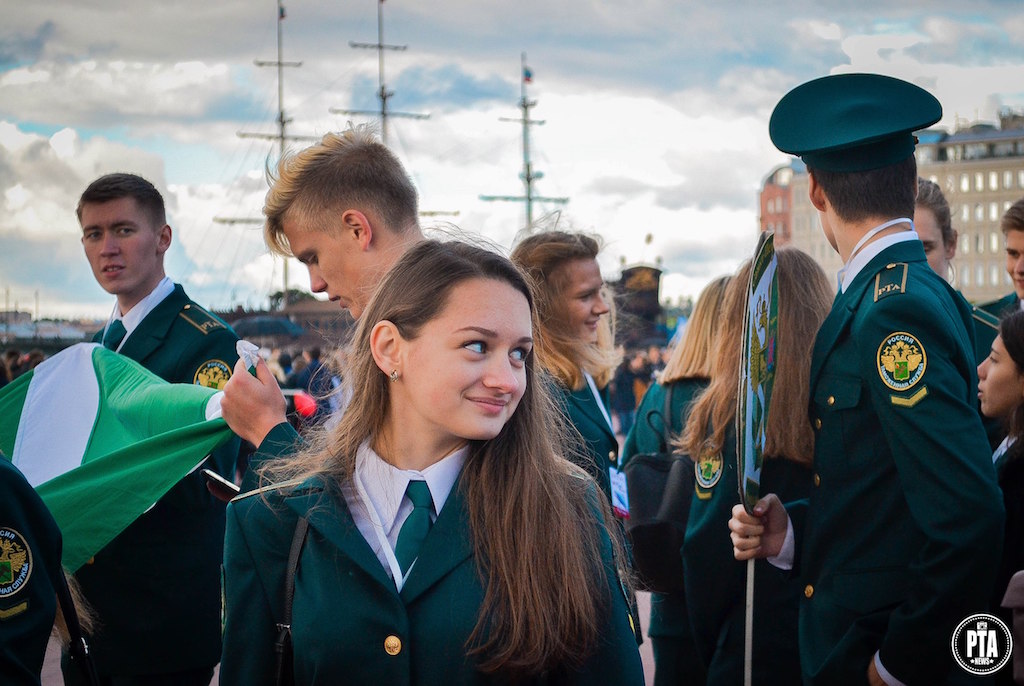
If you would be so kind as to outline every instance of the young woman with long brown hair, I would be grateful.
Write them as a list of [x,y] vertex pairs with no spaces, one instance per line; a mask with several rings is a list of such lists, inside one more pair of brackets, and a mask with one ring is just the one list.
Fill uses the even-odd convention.
[[225,560],[226,616],[221,684],[274,684],[274,644],[284,617],[288,560],[297,523],[303,517],[310,527],[298,555],[291,620],[295,684],[641,684],[642,672],[617,567],[618,548],[607,526],[611,516],[593,481],[561,455],[558,414],[534,371],[535,309],[526,279],[508,260],[489,251],[459,242],[424,241],[405,254],[387,275],[361,317],[349,354],[352,398],[338,426],[315,437],[301,454],[265,465],[265,475],[279,483],[229,505]]

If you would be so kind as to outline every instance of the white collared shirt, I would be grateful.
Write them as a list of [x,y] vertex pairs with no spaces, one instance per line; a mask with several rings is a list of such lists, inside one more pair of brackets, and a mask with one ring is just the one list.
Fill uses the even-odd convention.
[[886,248],[899,243],[921,239],[914,229],[883,236],[868,244],[855,254],[846,267],[842,277],[840,288],[844,292],[863,268],[875,257]]
[[430,521],[435,521],[458,478],[469,452],[469,445],[456,450],[423,470],[402,470],[386,462],[374,452],[367,441],[357,451],[354,479],[342,486],[342,492],[357,527],[390,577],[395,581],[397,590],[401,591],[408,574],[403,575],[394,552],[400,530],[412,510],[412,504],[404,495],[409,482],[415,480],[426,480],[434,505]]
[[[132,333],[149,313],[153,311],[156,307],[174,291],[174,283],[165,275],[149,294],[141,300],[126,313],[121,314],[116,303],[112,314],[107,326],[116,319],[120,319],[126,330],[126,334],[118,346],[117,351],[121,349]],[[105,327],[104,334],[107,332]]]

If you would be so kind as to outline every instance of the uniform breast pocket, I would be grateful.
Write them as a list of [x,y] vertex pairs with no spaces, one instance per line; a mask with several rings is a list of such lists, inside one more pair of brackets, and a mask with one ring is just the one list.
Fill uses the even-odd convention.
[[841,468],[850,466],[850,460],[855,457],[851,448],[864,440],[873,430],[864,419],[870,414],[861,407],[862,387],[860,377],[831,375],[822,377],[815,390],[813,401],[815,415],[812,420],[816,429],[816,455],[826,454],[837,459],[819,460],[816,469],[828,471],[829,465]]

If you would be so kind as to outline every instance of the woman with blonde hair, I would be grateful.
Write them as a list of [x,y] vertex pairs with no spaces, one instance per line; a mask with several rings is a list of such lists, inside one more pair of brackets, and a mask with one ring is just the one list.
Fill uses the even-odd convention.
[[[236,500],[228,507],[224,573],[226,608],[221,684],[271,685],[278,667],[296,684],[641,684],[643,676],[615,559],[621,555],[609,528],[610,514],[592,479],[560,455],[561,424],[543,384],[537,384],[534,349],[535,308],[528,282],[509,260],[485,249],[458,242],[425,241],[410,249],[386,276],[361,317],[350,349],[347,382],[352,398],[337,427],[321,430],[297,456],[267,462],[261,471],[277,484]],[[291,662],[276,663],[275,645],[280,637]]]
[[[674,348],[658,381],[651,386],[643,397],[637,412],[637,421],[627,436],[623,450],[623,465],[635,455],[661,451],[665,425],[664,413],[666,393],[670,391],[669,433],[677,436],[685,426],[691,402],[707,385],[712,373],[715,334],[721,317],[724,294],[732,276],[722,276],[710,282],[700,294],[681,340]],[[650,622],[647,632],[652,641],[655,666],[654,686],[701,683],[705,677],[705,668],[696,654],[683,592],[669,593],[652,593]],[[680,550],[666,550],[665,555],[682,555]]]
[[[695,643],[707,673],[707,684],[729,685],[743,683],[745,566],[735,561],[727,532],[732,507],[739,501],[735,426],[744,314],[747,304],[751,264],[746,262],[727,288],[710,384],[694,403],[678,447],[695,459],[695,488],[682,551],[686,600]],[[780,494],[787,501],[805,497],[812,487],[813,431],[807,416],[809,397],[809,362],[816,333],[829,311],[834,293],[822,269],[806,254],[793,248],[777,249],[778,331],[774,384],[767,423],[765,453],[761,476],[761,490]],[[762,560],[756,565],[753,643],[753,684],[773,685],[800,684],[801,678],[797,641],[798,583]]]
[[618,445],[608,410],[607,388],[623,355],[612,344],[614,333],[609,316],[612,310],[596,258],[601,246],[596,238],[585,234],[560,231],[544,231],[527,236],[515,246],[510,258],[533,280],[538,317],[535,346],[538,364],[550,377],[555,398],[584,443],[580,450],[572,450],[569,455],[593,476],[611,503],[610,468],[618,468]]

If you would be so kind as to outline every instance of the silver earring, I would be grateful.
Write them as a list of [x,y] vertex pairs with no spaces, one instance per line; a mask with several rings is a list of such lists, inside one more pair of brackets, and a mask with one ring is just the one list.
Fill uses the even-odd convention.
[[396,382],[397,381],[399,377],[399,373],[397,369],[393,369],[390,374],[389,377],[392,382]]

